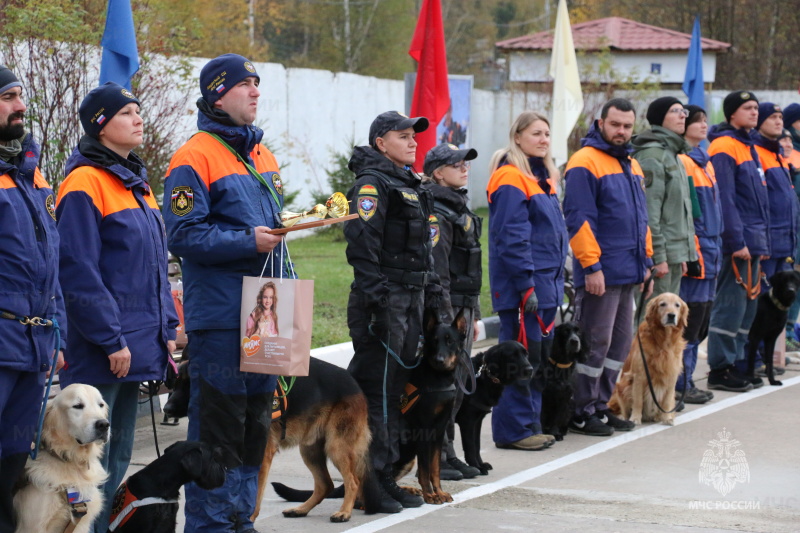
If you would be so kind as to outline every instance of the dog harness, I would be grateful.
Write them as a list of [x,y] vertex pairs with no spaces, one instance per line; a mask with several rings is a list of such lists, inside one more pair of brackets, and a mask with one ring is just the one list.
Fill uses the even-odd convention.
[[455,390],[455,382],[446,387],[440,388],[429,388],[421,389],[409,382],[405,386],[404,391],[401,396],[400,403],[400,409],[402,414],[405,414],[412,409],[419,399],[422,393],[429,392],[446,392]]
[[128,521],[140,507],[156,504],[178,504],[178,499],[167,500],[159,497],[148,497],[140,500],[132,493],[128,490],[127,483],[122,483],[115,494],[112,506],[111,522],[109,526],[109,531],[114,531]]

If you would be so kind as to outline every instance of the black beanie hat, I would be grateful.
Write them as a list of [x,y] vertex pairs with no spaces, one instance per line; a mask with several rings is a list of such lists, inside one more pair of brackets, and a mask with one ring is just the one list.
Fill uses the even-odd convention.
[[764,121],[771,116],[776,113],[782,113],[781,107],[771,102],[765,102],[759,104],[759,112],[756,126],[756,130],[759,130]]
[[220,56],[210,61],[202,68],[199,79],[202,97],[210,104],[214,104],[218,100],[231,88],[240,81],[251,76],[261,80],[253,64],[247,59],[241,55],[229,53]]
[[728,94],[723,101],[723,111],[726,119],[729,123],[732,115],[745,103],[751,101],[759,102],[755,94],[749,91],[735,91]]
[[665,117],[670,108],[674,105],[679,104],[683,105],[679,99],[671,96],[664,96],[666,97],[661,97],[653,101],[649,106],[646,115],[646,117],[651,126],[662,126]]
[[699,106],[693,105],[686,105],[685,108],[689,113],[686,119],[685,124],[687,128],[691,124],[700,120],[702,114],[707,116],[706,110]]
[[111,82],[106,83],[90,91],[83,100],[79,108],[79,116],[84,130],[87,135],[96,139],[103,128],[113,116],[128,104],[132,102],[140,104],[139,100],[129,91],[117,83]]
[[9,68],[4,65],[0,65],[0,95],[11,89],[15,87],[21,87],[21,84],[18,79],[15,75]]

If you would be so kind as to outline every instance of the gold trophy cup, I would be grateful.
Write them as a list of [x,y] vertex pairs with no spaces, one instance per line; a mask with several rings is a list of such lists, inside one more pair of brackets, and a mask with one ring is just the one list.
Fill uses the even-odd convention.
[[306,211],[301,212],[281,211],[280,216],[283,228],[290,228],[305,218],[310,218],[325,219],[326,217],[337,218],[343,217],[349,213],[349,204],[344,194],[336,192],[327,199],[326,205],[318,204]]

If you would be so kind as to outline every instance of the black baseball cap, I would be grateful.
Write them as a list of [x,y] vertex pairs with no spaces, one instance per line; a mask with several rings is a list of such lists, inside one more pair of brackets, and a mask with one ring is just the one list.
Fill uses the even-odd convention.
[[477,151],[473,148],[463,149],[458,149],[458,147],[452,144],[445,143],[436,146],[430,150],[426,155],[423,167],[424,173],[429,176],[438,168],[444,165],[453,164],[463,161],[474,160],[478,155]]
[[387,111],[377,116],[371,124],[369,134],[369,144],[374,147],[376,139],[383,136],[389,131],[394,131],[412,128],[418,133],[426,130],[429,126],[429,122],[427,118],[423,117],[410,118],[396,111]]

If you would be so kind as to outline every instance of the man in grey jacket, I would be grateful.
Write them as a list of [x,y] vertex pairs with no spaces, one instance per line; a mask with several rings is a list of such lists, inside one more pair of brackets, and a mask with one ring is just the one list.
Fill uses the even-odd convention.
[[636,136],[632,142],[634,149],[633,156],[639,163],[644,172],[648,212],[648,223],[652,233],[654,273],[655,279],[652,297],[667,292],[678,294],[682,275],[687,271],[687,262],[690,267],[696,266],[697,256],[692,212],[693,206],[691,184],[677,155],[690,152],[690,148],[682,136],[685,130],[685,121],[688,113],[679,100],[669,96],[656,99],[650,104],[646,116],[652,128]]

